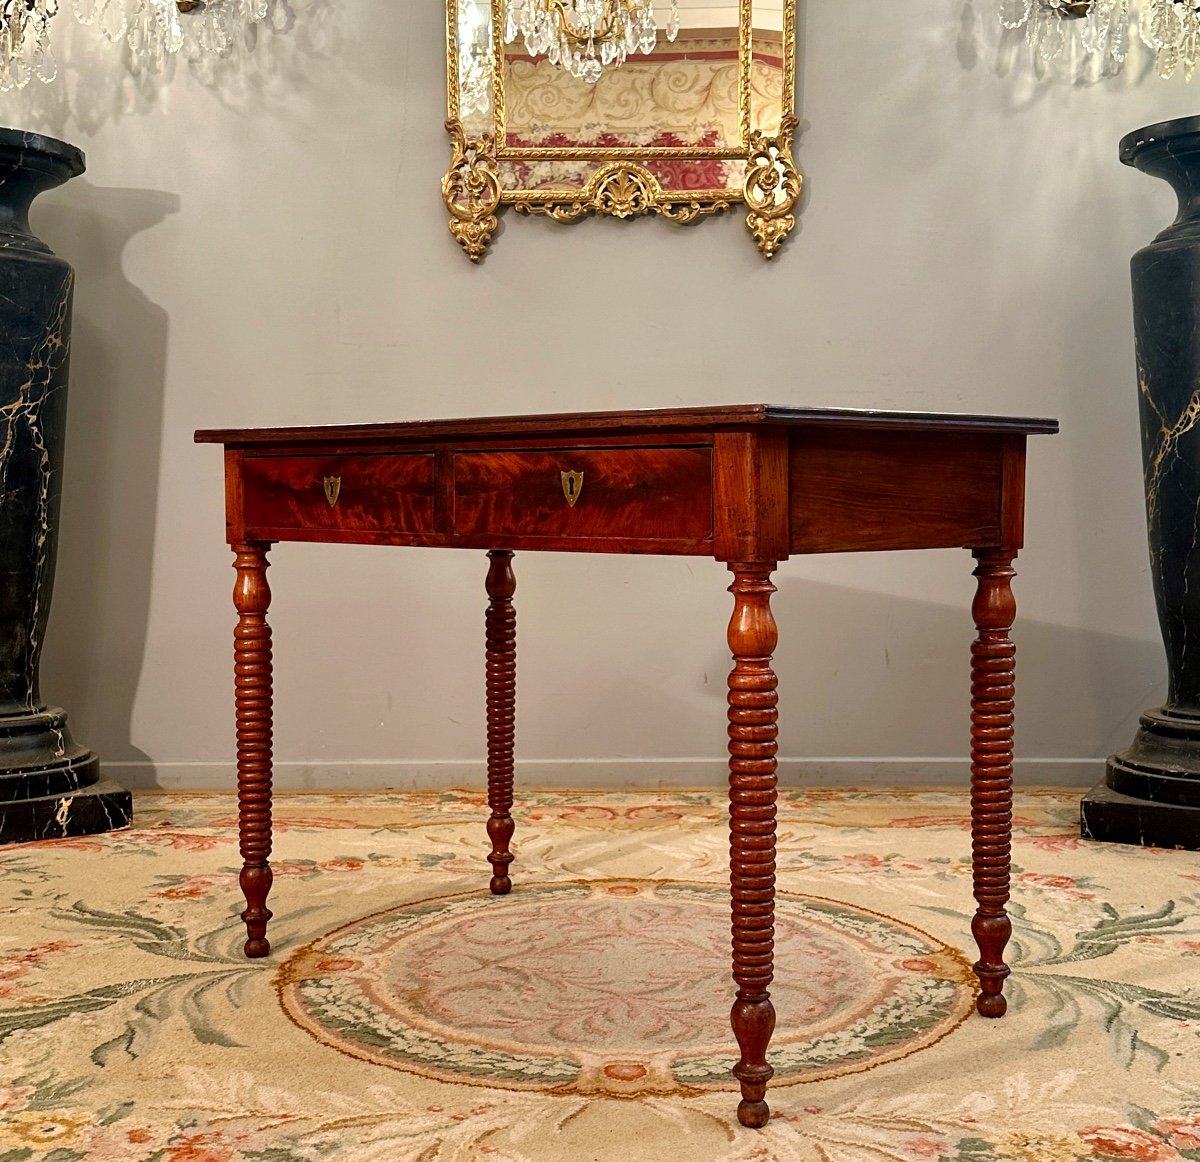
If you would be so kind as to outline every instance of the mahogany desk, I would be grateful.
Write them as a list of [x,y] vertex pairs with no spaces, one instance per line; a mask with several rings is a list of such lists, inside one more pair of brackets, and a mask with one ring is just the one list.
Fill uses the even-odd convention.
[[768,991],[773,969],[777,697],[771,662],[778,636],[770,605],[776,564],[794,553],[963,547],[977,560],[973,615],[978,634],[972,649],[971,804],[979,1014],[1003,1015],[1010,857],[1014,670],[1012,564],[1022,543],[1026,436],[1058,431],[1054,420],[739,406],[478,419],[378,425],[196,432],[196,441],[224,444],[228,541],[235,551],[235,672],[241,872],[248,957],[265,957],[270,885],[272,700],[267,549],[277,540],[487,549],[486,671],[491,892],[510,891],[515,683],[514,550],[698,555],[728,563],[735,608],[726,633],[734,664],[728,682],[733,977],[738,987],[730,1021],[742,1055],[733,1069],[743,1092],[737,1113],[742,1124],[761,1128],[770,1116],[764,1094],[772,1072],[765,1055],[776,1019]]

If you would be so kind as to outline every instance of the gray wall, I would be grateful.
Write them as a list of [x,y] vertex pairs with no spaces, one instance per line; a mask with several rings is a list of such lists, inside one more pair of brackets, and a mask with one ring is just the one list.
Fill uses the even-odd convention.
[[[762,262],[737,215],[684,230],[661,222],[557,224],[508,217],[487,263],[473,269],[448,235],[438,187],[445,160],[442,8],[436,0],[292,0],[302,19],[289,33],[264,36],[241,70],[202,78],[182,64],[159,83],[132,78],[112,45],[60,18],[64,76],[55,87],[0,97],[0,121],[63,136],[87,150],[89,174],[40,201],[34,225],[79,271],[70,443],[59,579],[43,684],[115,775],[140,785],[226,786],[231,778],[230,558],[223,543],[220,451],[191,444],[194,427],[365,421],[495,413],[749,401],[1059,416],[1064,433],[1031,446],[1028,537],[1018,584],[1022,778],[1088,785],[1165,687],[1144,544],[1127,258],[1172,217],[1170,190],[1116,162],[1118,136],[1145,123],[1196,111],[1197,90],[1134,70],[1101,85],[1038,80],[1020,53],[1001,40],[987,0],[801,0],[803,138],[796,155],[809,183],[800,231],[775,263]],[[294,786],[414,785],[478,779],[482,742],[482,554],[286,545],[274,551],[279,779]],[[709,782],[723,778],[726,573],[711,561],[528,555],[518,558],[521,778],[542,783]],[[779,573],[784,774],[812,781],[961,779],[966,744],[969,557],[937,552],[792,560]]]

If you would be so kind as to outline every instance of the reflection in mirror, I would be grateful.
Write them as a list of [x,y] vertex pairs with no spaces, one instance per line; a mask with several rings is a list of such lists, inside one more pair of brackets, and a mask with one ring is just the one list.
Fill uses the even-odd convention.
[[786,103],[790,103],[789,85],[784,82],[793,75],[794,62],[786,59],[784,27],[784,0],[754,0],[753,17],[751,80],[752,129],[769,136],[779,135]]
[[486,133],[491,124],[493,77],[492,17],[490,0],[457,0],[457,31],[459,114],[466,132],[472,137]]
[[[504,43],[512,46],[520,37],[530,57],[545,56],[548,61],[586,83],[597,83],[605,70],[620,67],[631,53],[651,54],[659,40],[653,0],[498,0],[503,6]],[[671,10],[665,29],[667,41],[674,41],[680,26],[679,0],[670,0]]]
[[475,262],[484,254],[501,204],[566,222],[593,212],[623,217],[653,212],[686,223],[745,201],[752,207],[747,222],[765,257],[771,257],[792,227],[801,185],[789,155],[794,124],[795,0],[581,0],[448,0],[449,129],[456,153],[442,186],[454,234]]
[[[506,49],[504,82],[507,102],[506,144],[518,148],[585,145],[610,147],[684,145],[727,146],[739,143],[739,46],[737,1],[728,2],[722,7],[703,9],[698,14],[709,19],[707,26],[683,25],[675,41],[660,38],[648,53],[629,58],[623,65],[604,68],[593,81],[582,80],[544,56],[530,56],[520,45]],[[694,10],[684,8],[680,17],[690,16]]]

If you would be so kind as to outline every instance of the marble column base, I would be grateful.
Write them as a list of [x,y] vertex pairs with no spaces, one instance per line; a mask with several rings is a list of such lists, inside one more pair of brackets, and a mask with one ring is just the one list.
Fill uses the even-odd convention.
[[1200,808],[1161,804],[1122,795],[1101,782],[1081,802],[1081,834],[1084,839],[1155,847],[1200,850]]
[[1108,760],[1105,779],[1084,798],[1081,805],[1081,833],[1084,838],[1137,845],[1200,850],[1200,720],[1178,716],[1161,709],[1144,713],[1137,736],[1128,750]]
[[11,843],[96,834],[130,826],[132,819],[132,798],[130,792],[112,781],[101,779],[82,789],[64,794],[0,803],[0,843]]
[[100,833],[130,825],[132,814],[131,794],[110,780],[101,780],[98,756],[72,739],[63,710],[56,708],[43,708],[35,711],[0,715],[0,844]]

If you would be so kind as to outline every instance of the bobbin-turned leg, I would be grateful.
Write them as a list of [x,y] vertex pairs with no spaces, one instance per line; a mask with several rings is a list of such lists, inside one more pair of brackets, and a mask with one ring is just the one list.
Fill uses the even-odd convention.
[[511,565],[513,552],[494,549],[488,553],[490,562],[486,585],[489,601],[486,616],[486,679],[488,756],[487,763],[488,797],[491,813],[486,830],[493,846],[489,859],[494,872],[489,885],[492,894],[503,895],[512,890],[508,869],[514,858],[509,846],[514,830],[514,822],[510,814],[513,801],[515,693],[515,611],[512,599],[517,585]]
[[236,577],[233,597],[239,617],[235,632],[235,684],[240,852],[243,860],[240,883],[247,905],[241,916],[246,926],[245,956],[252,958],[265,957],[271,949],[265,933],[272,914],[265,905],[274,878],[268,861],[271,850],[272,701],[271,635],[266,619],[271,596],[266,577],[268,543],[250,543],[234,546]]
[[747,1127],[762,1128],[770,1116],[764,1093],[773,1071],[765,1056],[776,1022],[768,988],[773,978],[777,719],[777,679],[770,665],[778,634],[769,601],[775,589],[770,579],[776,563],[731,564],[735,605],[727,636],[734,664],[728,680],[733,977],[738,987],[730,1021],[742,1055],[732,1071],[740,1083],[742,1096],[737,1119]]
[[1008,634],[1015,619],[1016,605],[1011,589],[1015,551],[1007,548],[975,551],[977,590],[972,609],[978,635],[972,647],[971,786],[972,858],[974,894],[978,907],[971,926],[981,956],[973,968],[981,985],[976,1004],[978,1012],[985,1017],[1002,1017],[1008,1005],[1001,989],[1010,972],[1003,955],[1013,927],[1004,907],[1009,900],[1013,770],[1015,647]]

